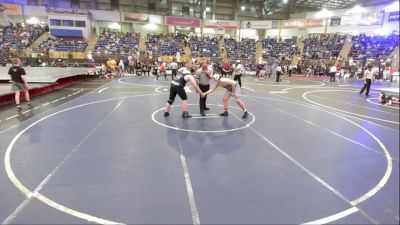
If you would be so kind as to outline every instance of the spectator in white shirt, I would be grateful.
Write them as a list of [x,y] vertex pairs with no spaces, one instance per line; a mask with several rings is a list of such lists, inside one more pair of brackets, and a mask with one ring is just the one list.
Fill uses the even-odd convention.
[[288,67],[288,71],[289,77],[291,77],[293,70],[293,66],[290,64]]
[[337,67],[334,65],[333,64],[330,68],[329,73],[330,78],[330,82],[335,82],[335,76],[337,71]]
[[275,68],[276,74],[276,82],[280,82],[281,81],[280,77],[282,72],[282,69],[280,65],[277,65],[276,70]]

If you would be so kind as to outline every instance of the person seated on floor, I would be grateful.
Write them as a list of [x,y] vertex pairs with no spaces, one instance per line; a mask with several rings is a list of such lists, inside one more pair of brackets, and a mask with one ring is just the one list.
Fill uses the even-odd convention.
[[344,82],[345,81],[349,79],[350,77],[350,71],[346,70],[344,70],[343,77]]
[[108,61],[106,63],[107,67],[106,74],[103,78],[110,79],[114,78],[114,74],[113,74],[115,71],[117,67],[117,63],[115,59],[111,57],[110,57]]
[[139,62],[141,61],[137,62],[135,67],[136,73],[137,76],[141,76],[143,71],[142,72],[142,67],[143,67],[141,62]]
[[382,104],[386,105],[399,104],[399,99],[391,95],[384,93],[386,92],[382,92],[380,93],[379,102]]

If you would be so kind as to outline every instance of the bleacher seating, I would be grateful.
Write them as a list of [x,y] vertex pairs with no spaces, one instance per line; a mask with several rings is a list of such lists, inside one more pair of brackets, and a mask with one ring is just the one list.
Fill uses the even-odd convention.
[[226,52],[228,57],[233,61],[240,60],[250,60],[254,58],[255,54],[255,48],[256,44],[254,39],[250,39],[244,38],[239,42],[232,38],[225,38],[224,40]]
[[94,54],[128,54],[130,55],[137,51],[138,51],[139,47],[140,33],[126,33],[124,34],[115,32],[111,32],[105,31],[99,36],[97,45],[94,49]]
[[263,58],[266,59],[276,59],[284,57],[290,60],[297,51],[296,43],[296,39],[294,38],[286,39],[279,41],[277,38],[273,37],[269,37],[262,40]]
[[12,22],[7,25],[0,25],[0,45],[1,49],[6,50],[14,50],[12,49],[24,50],[33,42],[44,33],[44,29],[41,25],[29,25],[23,26],[18,22],[15,26]]
[[386,36],[367,36],[364,34],[360,34],[352,37],[353,46],[350,51],[349,56],[355,60],[361,60],[374,58],[379,59],[385,60],[393,51],[399,44],[399,35],[393,34]]
[[183,45],[184,45],[185,40],[186,36],[181,34],[158,35],[152,34],[148,34],[147,36],[147,40],[146,44],[148,51],[151,51],[153,55],[154,54],[158,56],[170,56],[175,55],[179,51],[181,55],[185,54]]
[[209,38],[207,37],[202,40],[196,36],[190,38],[190,46],[192,53],[192,57],[219,57],[219,53],[218,42],[217,38]]
[[41,52],[46,51],[53,51],[74,52],[84,52],[88,44],[83,38],[63,37],[52,37],[50,38],[40,44],[37,49],[34,50]]
[[346,37],[345,35],[335,34],[329,35],[322,35],[318,37],[308,38],[304,39],[304,44],[303,59],[332,59],[337,58],[342,48],[345,41]]

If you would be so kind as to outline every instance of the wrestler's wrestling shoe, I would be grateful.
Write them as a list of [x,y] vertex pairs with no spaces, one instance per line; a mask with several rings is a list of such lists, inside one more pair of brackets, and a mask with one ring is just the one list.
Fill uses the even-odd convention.
[[243,115],[242,118],[247,118],[248,114],[247,110],[246,110]]
[[226,116],[224,117],[228,116],[228,112],[226,111],[218,115],[221,116]]
[[188,112],[183,112],[182,114],[182,118],[188,118],[192,117],[191,114],[190,116]]

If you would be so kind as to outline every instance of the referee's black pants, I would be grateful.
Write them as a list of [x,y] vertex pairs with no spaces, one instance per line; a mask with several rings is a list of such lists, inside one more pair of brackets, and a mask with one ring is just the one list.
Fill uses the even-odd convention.
[[[200,104],[200,112],[203,113],[207,107],[206,106],[207,94],[203,99],[200,94],[199,106]],[[203,93],[207,92],[210,88],[210,84],[206,85],[203,85],[199,84],[200,91],[201,90]]]
[[331,72],[330,75],[330,82],[335,82],[335,78],[336,72]]
[[175,76],[176,79],[177,73],[177,69],[172,69],[172,80],[173,80]]
[[280,76],[281,76],[281,72],[277,71],[276,74],[276,82],[280,82],[281,81]]
[[238,81],[240,88],[242,86],[241,83],[241,78],[242,74],[236,74],[234,77],[234,81]]
[[361,95],[364,91],[366,88],[366,96],[370,95],[369,94],[370,89],[372,81],[371,79],[366,79],[366,81],[363,87],[360,92]]

